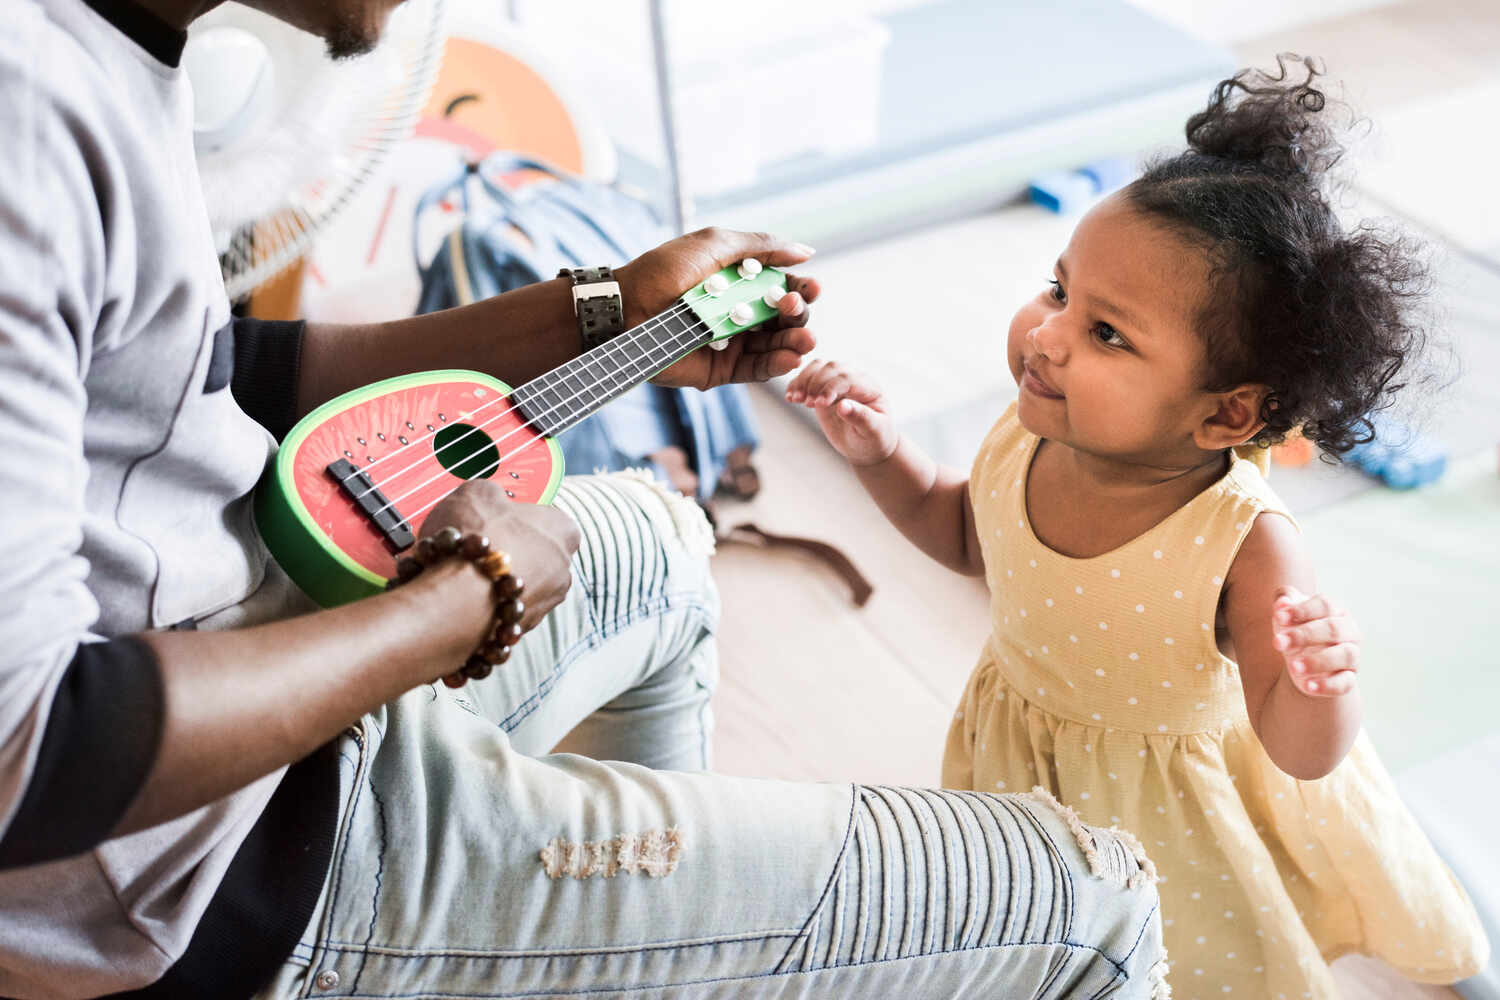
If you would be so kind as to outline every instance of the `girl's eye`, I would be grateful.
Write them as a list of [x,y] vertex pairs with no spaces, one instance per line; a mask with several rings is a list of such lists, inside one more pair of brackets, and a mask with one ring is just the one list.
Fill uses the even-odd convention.
[[1047,294],[1055,301],[1061,304],[1066,302],[1066,294],[1060,283],[1057,279],[1049,279],[1050,288]]
[[1129,347],[1127,343],[1119,332],[1106,323],[1098,323],[1094,328],[1094,334],[1104,345],[1114,347]]

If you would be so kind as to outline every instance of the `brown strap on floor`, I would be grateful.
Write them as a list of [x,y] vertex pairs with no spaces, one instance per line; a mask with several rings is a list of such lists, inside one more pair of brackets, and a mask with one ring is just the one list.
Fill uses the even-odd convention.
[[777,547],[795,548],[808,552],[828,565],[850,586],[854,606],[863,607],[873,593],[873,587],[866,578],[840,550],[828,543],[803,537],[780,535],[764,531],[752,523],[743,523],[730,528],[716,539],[721,544],[735,542],[768,548]]

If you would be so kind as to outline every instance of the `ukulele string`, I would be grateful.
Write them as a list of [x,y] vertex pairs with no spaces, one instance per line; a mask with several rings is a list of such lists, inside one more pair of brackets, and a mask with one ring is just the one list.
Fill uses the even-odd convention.
[[[666,320],[684,315],[693,303],[702,299],[689,300],[682,298],[669,310],[652,317],[609,343],[607,349],[592,360],[599,362],[642,341],[653,323],[664,325]],[[438,429],[404,444],[363,467],[341,482],[345,482],[361,472],[368,474],[370,470],[412,447],[419,445],[436,436]],[[509,395],[502,395],[470,412],[471,417],[490,407],[510,402],[514,397],[514,391]],[[426,460],[424,456],[394,472],[385,482],[391,482],[406,472],[421,465]],[[476,431],[479,427],[472,427],[467,431],[434,450],[435,454],[456,444]],[[504,411],[487,417],[483,426],[520,409],[519,403]],[[525,385],[545,378],[552,373],[547,372]]]
[[[589,392],[587,388],[563,399],[526,422],[521,424],[453,464],[457,466],[482,456],[486,450],[523,431],[531,428],[547,415],[560,408],[585,396]],[[446,466],[443,469],[417,484],[402,494],[389,500],[377,510],[370,512],[370,516],[375,516],[389,509],[449,472]],[[652,359],[651,355],[658,351],[666,351],[669,359],[672,353],[687,344],[677,342],[684,336],[693,337],[694,331],[688,330],[675,335],[671,343],[663,344],[659,343],[646,353],[645,357],[634,363],[639,364],[643,361],[648,361],[653,365],[658,363],[663,359]],[[473,478],[476,478],[499,467],[501,463],[533,444],[547,440],[539,435],[532,435],[525,443],[475,473]],[[444,494],[417,511],[403,516],[405,520],[417,516],[450,494]],[[502,413],[488,420],[479,426],[486,426],[506,415]],[[710,332],[717,333],[716,325],[708,325]],[[721,318],[720,322],[733,322],[726,316]],[[444,446],[445,448],[457,441],[456,439]],[[373,488],[379,489],[382,484],[375,484]],[[513,408],[505,413],[514,412]]]

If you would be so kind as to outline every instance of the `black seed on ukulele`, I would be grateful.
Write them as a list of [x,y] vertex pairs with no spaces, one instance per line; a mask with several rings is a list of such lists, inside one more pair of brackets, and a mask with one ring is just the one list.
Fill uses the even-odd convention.
[[406,421],[406,427],[410,430],[415,430],[413,423],[410,421]]
[[357,437],[357,442],[362,446],[366,445],[367,443],[365,439],[361,437]]
[[343,453],[345,454],[346,458],[352,459],[354,457],[351,451],[346,449]]
[[378,439],[383,442],[387,439],[383,432],[377,434]]
[[505,492],[508,497],[514,498],[516,494],[510,490],[506,489]]
[[446,422],[446,415],[440,412],[438,415],[440,422]]
[[367,455],[367,462],[369,463],[373,463],[374,461],[373,456]]
[[510,470],[509,475],[514,479],[518,479],[520,478],[518,473]]
[[398,434],[398,439],[400,443],[404,445],[408,444],[408,439],[404,436],[399,436]]
[[430,431],[435,431],[435,426],[430,423],[426,425],[426,429]]

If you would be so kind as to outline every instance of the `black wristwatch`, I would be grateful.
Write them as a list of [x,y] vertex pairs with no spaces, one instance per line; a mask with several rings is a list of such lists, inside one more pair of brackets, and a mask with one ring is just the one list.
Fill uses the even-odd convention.
[[561,268],[557,276],[571,279],[575,314],[578,321],[582,350],[586,352],[610,340],[624,330],[623,304],[619,286],[609,266],[590,268]]

